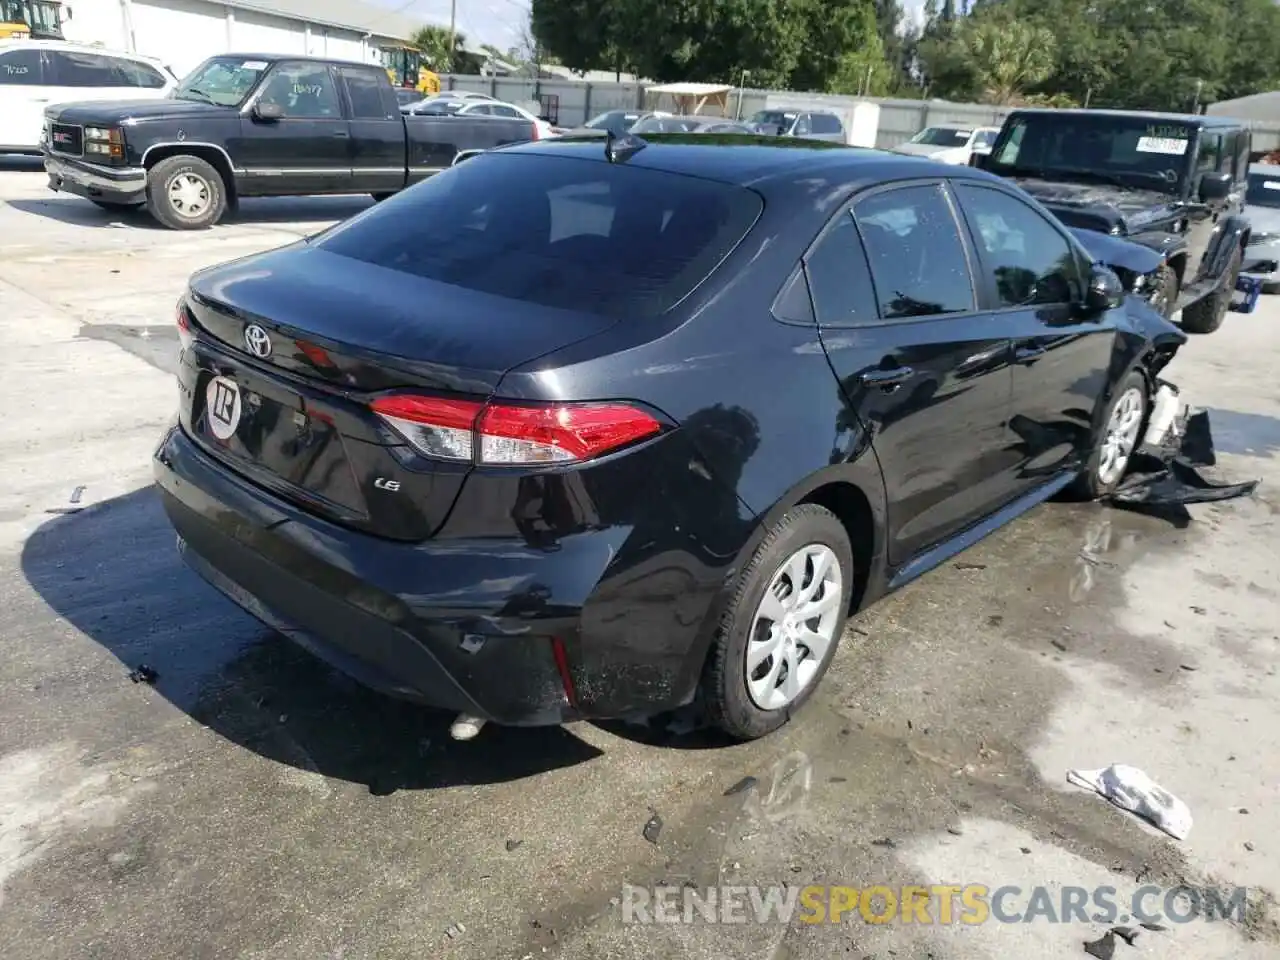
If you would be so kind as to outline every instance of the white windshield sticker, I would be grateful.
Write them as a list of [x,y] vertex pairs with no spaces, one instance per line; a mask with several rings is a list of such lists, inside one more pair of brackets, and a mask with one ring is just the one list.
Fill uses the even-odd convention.
[[258,71],[266,69],[268,64],[263,61],[247,61],[242,64],[243,69]]
[[1178,156],[1184,155],[1187,151],[1189,144],[1189,140],[1163,137],[1153,137],[1145,136],[1138,139],[1136,148],[1138,152],[1163,154]]
[[1262,184],[1265,190],[1280,190],[1280,181],[1266,181]]

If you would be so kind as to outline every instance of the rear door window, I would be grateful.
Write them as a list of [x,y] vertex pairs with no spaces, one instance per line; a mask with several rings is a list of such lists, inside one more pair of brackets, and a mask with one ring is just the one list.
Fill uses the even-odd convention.
[[334,229],[315,244],[318,248],[400,272],[518,301],[616,317],[650,317],[669,310],[715,269],[749,231],[763,208],[759,194],[741,187],[630,166],[498,150],[472,158]]
[[804,263],[817,321],[822,326],[849,326],[877,322],[878,316],[866,259],[854,220],[846,209],[830,226],[806,256]]
[[833,134],[842,132],[842,127],[840,121],[835,115],[827,114],[814,114],[812,117],[813,133],[818,134]]
[[343,66],[341,72],[351,105],[353,119],[387,119],[394,120],[399,117],[398,107],[391,97],[383,96],[387,90],[384,74],[381,79],[376,71],[362,68]]
[[867,253],[882,320],[903,319],[967,312],[974,310],[973,285],[958,224],[938,184],[894,188],[859,200],[855,205],[855,215]]
[[104,55],[67,51],[50,51],[49,56],[54,76],[53,85],[65,87],[90,88],[107,88],[120,86],[122,82],[114,68],[112,59]]

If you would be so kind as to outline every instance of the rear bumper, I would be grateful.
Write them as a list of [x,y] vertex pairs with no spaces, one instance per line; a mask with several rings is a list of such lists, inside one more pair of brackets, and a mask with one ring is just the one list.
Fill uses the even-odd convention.
[[143,168],[108,168],[78,160],[57,156],[44,151],[44,166],[49,178],[49,186],[53,191],[65,192],[91,199],[123,204],[140,204],[146,201],[147,175]]
[[201,576],[250,613],[364,685],[394,696],[515,726],[553,724],[584,717],[616,717],[659,712],[689,700],[696,630],[654,638],[644,616],[634,616],[632,627],[617,618],[628,588],[599,587],[625,534],[605,529],[562,539],[552,551],[533,547],[518,539],[453,539],[412,543],[386,541],[337,526],[299,511],[213,461],[178,427],[164,437],[152,463],[163,506],[178,535],[184,559]]

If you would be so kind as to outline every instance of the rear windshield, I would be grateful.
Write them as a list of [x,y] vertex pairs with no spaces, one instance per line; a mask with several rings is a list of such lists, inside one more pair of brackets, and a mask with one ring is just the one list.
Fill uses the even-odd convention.
[[759,195],[745,188],[617,163],[498,151],[482,154],[437,175],[340,226],[315,243],[320,249],[416,276],[514,300],[613,317],[656,317],[684,298],[742,240],[763,209]]
[[930,127],[916,134],[910,142],[934,146],[950,147],[967,145],[971,131],[944,127]]
[[1247,205],[1273,207],[1280,207],[1280,167],[1277,167],[1276,172],[1271,174],[1249,172],[1248,183],[1245,201]]

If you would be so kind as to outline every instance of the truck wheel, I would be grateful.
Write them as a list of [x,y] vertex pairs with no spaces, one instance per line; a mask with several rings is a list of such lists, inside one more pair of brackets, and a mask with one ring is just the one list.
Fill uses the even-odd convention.
[[227,207],[226,188],[221,176],[215,168],[200,158],[182,155],[167,158],[158,162],[148,173],[148,209],[154,218],[168,228],[178,230],[194,230],[208,228],[220,220]]
[[711,722],[740,741],[758,738],[783,725],[806,701],[823,678],[836,651],[845,623],[854,581],[853,555],[846,530],[834,514],[819,505],[801,504],[785,514],[764,539],[741,574],[732,601],[722,619],[703,676],[703,694]]
[[1227,267],[1226,275],[1222,284],[1218,290],[1184,309],[1181,322],[1182,327],[1187,333],[1206,334],[1214,332],[1221,326],[1233,296],[1242,264],[1242,249],[1238,244]]
[[1167,319],[1171,316],[1175,309],[1180,288],[1177,272],[1167,264],[1163,264],[1158,270],[1153,285],[1155,291],[1149,301],[1151,306]]

